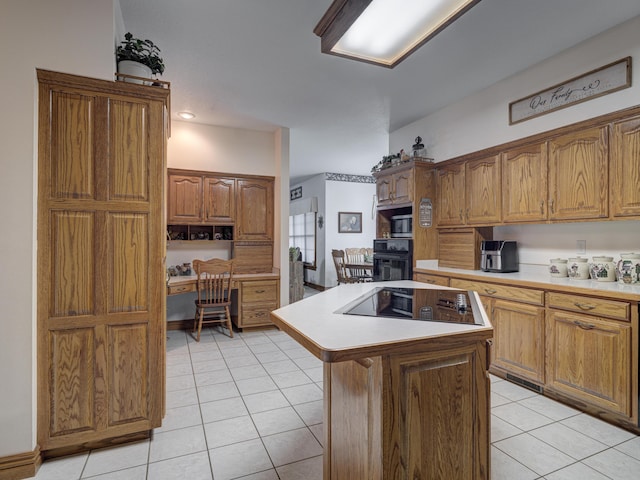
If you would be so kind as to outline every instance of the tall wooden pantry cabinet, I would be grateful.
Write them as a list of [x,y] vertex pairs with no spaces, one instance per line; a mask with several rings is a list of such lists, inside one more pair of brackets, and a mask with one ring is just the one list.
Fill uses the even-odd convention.
[[165,306],[165,235],[164,194],[168,89],[93,79],[39,70],[38,273],[38,347],[38,441],[42,451],[70,450],[107,444],[121,439],[147,435],[150,430],[160,425],[164,407]]

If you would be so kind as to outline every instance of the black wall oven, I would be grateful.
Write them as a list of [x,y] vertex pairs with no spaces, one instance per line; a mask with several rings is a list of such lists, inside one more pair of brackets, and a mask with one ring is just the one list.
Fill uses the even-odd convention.
[[412,239],[395,238],[391,239],[375,239],[373,250],[373,281],[408,280],[412,279],[412,272],[413,260],[412,256],[413,248]]

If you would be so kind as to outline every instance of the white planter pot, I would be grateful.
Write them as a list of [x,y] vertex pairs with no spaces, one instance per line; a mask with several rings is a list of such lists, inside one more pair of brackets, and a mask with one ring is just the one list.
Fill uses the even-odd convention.
[[[150,67],[135,61],[126,60],[118,62],[118,73],[124,74],[151,79],[152,72]],[[153,82],[145,82],[141,80],[125,78],[124,79],[125,82],[149,85]]]

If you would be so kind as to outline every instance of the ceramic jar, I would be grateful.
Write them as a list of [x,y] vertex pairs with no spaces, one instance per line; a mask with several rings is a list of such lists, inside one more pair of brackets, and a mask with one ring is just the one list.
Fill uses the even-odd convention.
[[616,278],[616,264],[613,260],[613,257],[601,256],[594,256],[593,261],[590,265],[590,271],[591,279],[600,282],[613,282]]
[[568,269],[568,274],[569,278],[576,280],[589,280],[589,265],[586,258],[580,257],[576,257],[574,258],[569,258],[567,267]]
[[640,254],[630,253],[621,253],[621,259],[618,261],[616,270],[618,282],[626,284],[638,283],[640,280]]
[[550,260],[550,265],[549,270],[551,278],[563,278],[568,276],[567,259],[556,258]]

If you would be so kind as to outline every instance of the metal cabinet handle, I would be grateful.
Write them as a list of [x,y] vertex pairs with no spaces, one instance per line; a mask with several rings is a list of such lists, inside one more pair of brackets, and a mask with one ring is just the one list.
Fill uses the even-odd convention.
[[540,203],[540,210],[541,214],[544,214],[544,201],[543,199]]
[[255,293],[263,293],[266,291],[264,290],[256,290]]
[[461,223],[463,220],[463,211],[461,208],[459,211],[459,216]]
[[554,200],[552,200],[554,199],[550,200],[550,205],[551,213],[555,213],[554,204]]
[[580,328],[586,330],[590,330],[595,328],[595,325],[591,324],[589,324],[576,320],[575,319],[573,323]]
[[469,208],[467,208],[466,211],[465,215],[466,219],[467,224],[469,220]]
[[578,302],[574,302],[574,305],[583,310],[592,310],[596,308],[596,306],[592,304],[582,303]]
[[496,291],[498,290],[492,289],[491,289],[485,288],[484,290],[487,294],[492,295],[498,292]]

